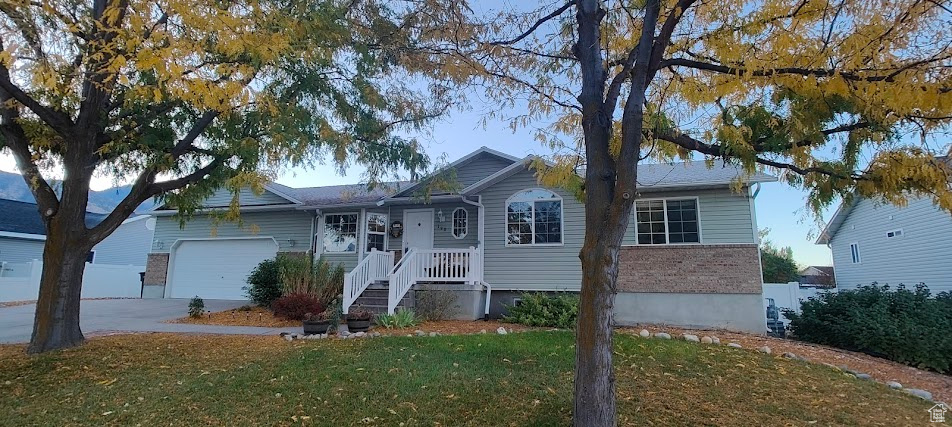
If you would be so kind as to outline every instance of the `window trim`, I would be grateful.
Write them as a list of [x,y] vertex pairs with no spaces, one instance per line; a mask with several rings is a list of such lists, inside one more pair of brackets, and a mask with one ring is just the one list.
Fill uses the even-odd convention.
[[87,255],[87,260],[91,255],[91,259],[86,263],[93,264],[94,264],[97,256],[97,252],[95,249],[91,249]]
[[[634,246],[655,246],[678,245],[700,245],[704,244],[704,240],[702,227],[700,201],[699,196],[684,196],[682,197],[666,197],[644,198],[637,198],[634,202],[632,208],[632,222],[635,226],[633,230],[634,236]],[[687,242],[671,243],[669,234],[670,228],[668,222],[668,215],[667,200],[694,200],[696,209],[697,223],[698,242]],[[663,210],[664,214],[665,232],[665,237],[666,243],[662,244],[641,244],[638,240],[637,202],[641,202],[660,201],[664,202]]]
[[[371,234],[384,236],[383,243],[384,247],[382,251],[386,252],[388,248],[388,230],[389,232],[388,225],[389,218],[388,214],[379,212],[366,212],[364,223],[364,247],[365,253],[371,253],[372,249],[369,245],[369,240],[368,238]],[[372,216],[382,216],[384,219],[384,232],[371,232],[369,228],[369,221]]]
[[[468,215],[468,210],[463,207],[458,207],[454,209],[451,215],[451,234],[455,239],[460,240],[465,238],[468,234],[468,228],[469,224]],[[462,211],[464,214],[464,218],[465,224],[462,230],[462,234],[458,236],[456,234],[455,217],[457,211]]]
[[[359,253],[360,239],[360,233],[361,229],[360,225],[361,217],[359,212],[338,212],[324,213],[321,215],[320,242],[321,254],[328,254],[332,255],[345,254],[355,254]],[[323,238],[324,239],[327,223],[326,218],[331,215],[355,215],[357,218],[357,227],[356,236],[357,242],[355,250],[351,251],[337,251],[331,252],[325,251]]]
[[[524,247],[528,248],[537,247],[557,247],[565,245],[565,207],[564,198],[555,191],[541,187],[531,187],[519,190],[510,195],[506,200],[503,207],[503,238],[505,247],[510,247],[519,248]],[[555,198],[537,199],[533,200],[531,229],[533,243],[521,244],[510,243],[508,237],[508,206],[514,197],[520,194],[532,190],[540,190],[548,192],[555,195]],[[560,243],[535,243],[535,210],[534,201],[560,201]]]
[[[901,227],[896,229],[888,230],[886,232],[886,239],[889,240],[897,238],[904,237],[904,231]],[[889,236],[889,233],[893,233],[893,236]]]
[[[853,242],[849,244],[852,264],[862,264],[862,258],[860,249],[859,242]],[[855,257],[853,249],[855,246]]]

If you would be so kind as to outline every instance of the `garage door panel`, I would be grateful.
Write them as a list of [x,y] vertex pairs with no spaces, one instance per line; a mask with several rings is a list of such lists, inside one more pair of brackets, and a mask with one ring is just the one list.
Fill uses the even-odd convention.
[[172,266],[170,298],[190,298],[196,296],[206,299],[224,299],[237,300],[246,299],[243,288],[250,273],[261,261],[272,258],[277,254],[277,246],[272,239],[224,239],[216,240],[185,241],[179,244],[174,253],[174,261]]

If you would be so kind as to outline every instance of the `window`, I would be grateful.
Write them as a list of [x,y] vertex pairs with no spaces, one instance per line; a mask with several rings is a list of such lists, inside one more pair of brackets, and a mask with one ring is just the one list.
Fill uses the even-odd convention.
[[636,201],[636,235],[638,244],[667,244],[700,243],[700,236],[697,203],[697,199],[661,199],[657,200],[650,200]]
[[89,263],[93,263],[95,258],[95,251],[91,251],[87,253],[86,261],[84,262]]
[[851,243],[850,246],[851,255],[852,263],[860,263],[861,261],[861,257],[858,243]]
[[323,252],[328,253],[333,253],[356,252],[357,248],[357,237],[358,215],[355,213],[351,214],[329,214],[324,216]]
[[370,252],[374,249],[381,251],[385,251],[387,226],[387,217],[385,214],[375,213],[368,213],[367,216],[366,246],[366,251]]
[[452,233],[455,239],[463,239],[468,233],[468,211],[464,208],[457,208],[453,211],[452,220]]
[[507,216],[506,221],[506,245],[553,245],[562,244],[562,198],[553,192],[542,189],[528,189],[515,194],[508,199],[506,205]]
[[886,237],[891,239],[892,238],[899,237],[903,236],[903,230],[901,229],[896,229],[898,230],[893,230],[886,233]]

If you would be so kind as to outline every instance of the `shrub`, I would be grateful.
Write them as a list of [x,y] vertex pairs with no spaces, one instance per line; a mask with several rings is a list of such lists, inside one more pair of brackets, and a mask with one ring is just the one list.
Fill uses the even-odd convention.
[[800,340],[861,352],[906,364],[945,373],[949,372],[952,367],[952,310],[952,296],[946,293],[931,298],[928,288],[921,284],[910,290],[901,285],[896,290],[890,290],[889,286],[878,286],[874,284],[853,290],[821,294],[802,303],[800,314],[785,309],[784,314],[791,321],[790,328],[794,336]]
[[320,313],[325,311],[324,305],[315,297],[311,295],[302,293],[292,293],[280,297],[273,302],[271,308],[276,316],[288,320],[303,320],[307,313]]
[[451,308],[455,305],[456,297],[453,292],[446,290],[421,290],[416,292],[416,306],[421,318],[433,321],[447,319]]
[[285,294],[298,293],[309,294],[314,296],[323,303],[327,303],[337,296],[343,293],[343,283],[345,271],[341,264],[333,265],[323,258],[314,261],[312,257],[308,256],[278,256],[279,281]]
[[374,317],[374,313],[359,306],[349,310],[347,317],[348,320],[370,320]]
[[389,329],[396,328],[406,328],[416,326],[420,321],[413,310],[401,310],[393,314],[378,314],[375,318],[375,323],[378,325],[383,326]]
[[205,309],[205,305],[203,299],[198,296],[194,296],[190,301],[188,307],[188,313],[190,317],[195,318],[201,317]]
[[539,326],[563,328],[570,329],[575,328],[577,322],[579,301],[578,296],[573,294],[560,294],[552,295],[544,293],[522,293],[520,304],[507,305],[508,314],[501,319],[506,322],[523,324],[529,326]]
[[263,307],[269,307],[278,298],[282,295],[282,286],[280,278],[280,264],[278,259],[268,259],[259,263],[251,273],[246,280],[249,286],[245,286],[246,296],[254,303]]

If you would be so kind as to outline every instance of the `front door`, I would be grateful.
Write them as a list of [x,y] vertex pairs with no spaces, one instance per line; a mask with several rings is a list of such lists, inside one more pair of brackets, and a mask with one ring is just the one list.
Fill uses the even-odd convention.
[[432,249],[434,228],[433,219],[433,211],[429,209],[425,210],[410,210],[405,212],[405,228],[403,241],[404,245],[404,254],[409,248],[426,249]]

